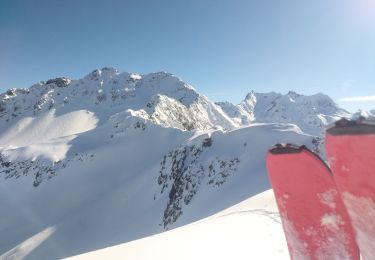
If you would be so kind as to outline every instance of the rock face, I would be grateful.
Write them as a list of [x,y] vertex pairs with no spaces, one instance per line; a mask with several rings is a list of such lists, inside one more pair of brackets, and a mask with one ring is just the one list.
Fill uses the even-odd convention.
[[216,156],[210,160],[202,160],[201,157],[204,152],[212,146],[212,138],[209,137],[202,140],[202,143],[198,145],[182,146],[172,151],[165,155],[161,164],[160,174],[158,177],[158,183],[161,187],[161,194],[169,190],[168,196],[169,200],[166,208],[164,212],[162,223],[165,229],[170,225],[176,222],[183,212],[182,208],[188,205],[202,186],[209,188],[214,188],[224,184],[229,177],[236,172],[237,167],[240,162],[239,157],[230,157],[224,158]]
[[11,89],[0,95],[0,205],[4,213],[0,221],[0,258],[11,256],[33,259],[60,258],[136,239],[199,220],[269,188],[265,165],[265,155],[269,147],[279,142],[288,142],[306,145],[324,157],[323,142],[321,136],[325,125],[335,118],[347,114],[328,97],[322,94],[304,96],[291,92],[286,95],[274,93],[263,94],[250,92],[240,104],[234,105],[228,102],[214,103],[174,75],[164,72],[141,75],[133,73],[119,73],[114,67],[95,70],[78,81],[62,77],[38,83],[26,89]]
[[60,78],[51,79],[47,81],[46,82],[47,85],[52,84],[56,85],[55,86],[60,88],[69,86],[70,82],[71,84],[71,79],[70,79],[66,77],[58,77]]

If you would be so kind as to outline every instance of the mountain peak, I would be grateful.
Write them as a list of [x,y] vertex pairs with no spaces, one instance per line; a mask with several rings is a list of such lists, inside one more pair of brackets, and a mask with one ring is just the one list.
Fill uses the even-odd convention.
[[84,77],[85,79],[97,81],[100,79],[108,79],[113,77],[119,74],[118,70],[116,68],[110,67],[102,67],[104,68],[94,70],[90,73]]
[[99,119],[100,124],[105,124],[114,113],[120,113],[127,110],[141,111],[145,110],[147,114],[146,118],[159,125],[187,130],[206,130],[219,125],[225,129],[233,129],[235,126],[229,117],[218,107],[205,97],[201,95],[191,86],[178,77],[170,73],[163,71],[141,75],[127,72],[120,73],[114,68],[102,68],[93,71],[81,79],[73,80],[66,77],[61,77],[38,83],[26,90],[9,90],[6,94],[0,95],[0,121],[11,122],[28,116],[33,118],[46,113],[58,114],[71,113],[75,111],[88,111]]
[[252,90],[246,95],[245,100],[254,100],[255,98],[255,94],[256,94],[254,90]]
[[301,95],[299,94],[294,91],[292,91],[290,90],[287,94],[287,96],[291,98],[293,100],[294,100],[299,97],[303,95]]
[[66,87],[70,84],[72,80],[70,78],[66,77],[57,77],[59,78],[55,78],[53,79],[47,80],[45,84],[49,85],[50,84],[54,84],[58,87]]

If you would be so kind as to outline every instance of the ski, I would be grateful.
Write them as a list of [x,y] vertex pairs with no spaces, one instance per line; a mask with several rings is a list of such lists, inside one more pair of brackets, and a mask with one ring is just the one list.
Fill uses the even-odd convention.
[[286,145],[277,145],[268,152],[267,157],[267,166],[268,174],[275,196],[288,246],[289,252],[291,259],[359,259],[359,254],[354,235],[349,218],[333,179],[329,168],[319,157],[304,146],[300,147],[288,144]]
[[326,148],[329,162],[336,182],[339,190],[352,222],[361,255],[364,260],[375,259],[375,121],[371,121],[360,118],[355,121],[351,121],[344,119],[338,121],[326,131]]

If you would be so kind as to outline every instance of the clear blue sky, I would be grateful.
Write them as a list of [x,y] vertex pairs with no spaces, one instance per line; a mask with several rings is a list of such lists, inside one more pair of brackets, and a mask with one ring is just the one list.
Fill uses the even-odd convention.
[[[97,1],[93,0],[0,0],[0,91],[15,87],[28,87],[36,82],[63,75],[78,79],[97,67],[113,66],[122,71],[145,73],[164,70],[180,76],[214,101],[227,100],[237,103],[252,89],[259,92],[275,91],[285,93],[291,89],[303,94],[322,92],[329,95],[342,106],[350,110],[375,108],[375,0],[316,0],[312,1],[290,0],[137,0],[130,1],[110,0]],[[359,96],[368,101],[343,102],[339,99]]]

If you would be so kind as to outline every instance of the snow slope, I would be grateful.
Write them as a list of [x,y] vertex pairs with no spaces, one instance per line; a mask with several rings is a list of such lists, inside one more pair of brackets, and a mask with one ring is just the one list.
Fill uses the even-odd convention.
[[287,246],[282,229],[278,212],[272,191],[268,190],[205,219],[193,223],[167,232],[116,246],[76,256],[68,259],[75,259],[79,260],[90,259],[157,259],[172,260],[197,259],[289,259]]
[[[28,89],[12,89],[0,95],[0,206],[3,213],[0,219],[0,258],[15,259],[24,258],[31,259],[62,258],[147,237],[206,218],[261,192],[269,189],[265,165],[265,156],[267,149],[278,142],[287,142],[306,145],[324,156],[319,136],[310,135],[300,117],[292,117],[298,107],[291,103],[281,102],[291,116],[286,118],[267,113],[261,109],[267,103],[256,101],[251,95],[241,107],[241,113],[248,113],[248,119],[239,121],[237,114],[231,113],[223,106],[216,105],[176,76],[163,72],[140,75],[132,73],[120,73],[111,67],[93,71],[82,79],[74,80],[64,77],[41,82]],[[324,106],[328,101],[317,96],[315,106]],[[320,124],[316,124],[313,132],[317,134]],[[327,107],[327,115],[336,114],[335,109],[330,112]]]
[[73,111],[56,117],[56,109],[52,109],[49,111],[42,114],[38,117],[25,117],[18,121],[7,129],[2,131],[0,135],[0,149],[7,150],[8,148],[13,149],[17,147],[25,147],[33,144],[46,142],[61,137],[79,134],[90,130],[96,127],[98,120],[90,111],[82,110]]
[[[269,188],[265,170],[264,156],[268,147],[278,142],[289,141],[310,145],[313,137],[300,133],[294,126],[282,125],[255,125],[225,133],[219,130],[196,135],[173,128],[165,128],[152,124],[146,124],[144,128],[128,129],[126,133],[112,138],[108,137],[109,128],[95,129],[82,134],[71,142],[71,146],[67,154],[70,159],[59,164],[61,168],[54,168],[54,173],[42,173],[37,177],[29,170],[25,176],[7,178],[0,182],[0,204],[6,215],[0,219],[0,246],[4,256],[22,251],[22,242],[46,230],[54,230],[43,242],[27,255],[28,259],[53,258],[65,257],[138,239],[189,223],[211,215]],[[43,180],[35,187],[35,178]]]

